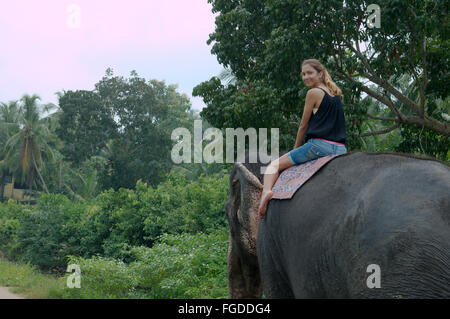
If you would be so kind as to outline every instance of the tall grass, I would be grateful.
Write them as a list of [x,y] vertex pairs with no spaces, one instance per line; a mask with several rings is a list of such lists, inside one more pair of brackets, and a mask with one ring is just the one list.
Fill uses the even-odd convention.
[[37,269],[37,267],[30,264],[18,264],[7,261],[0,257],[0,286],[13,287],[10,291],[21,296],[21,297],[35,299],[41,299],[52,298],[57,295],[56,291],[61,291],[65,284],[65,280],[66,279],[40,273]]

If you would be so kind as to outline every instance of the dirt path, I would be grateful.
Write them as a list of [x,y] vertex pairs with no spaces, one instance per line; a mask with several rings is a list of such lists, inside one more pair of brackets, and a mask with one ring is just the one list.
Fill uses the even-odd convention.
[[10,292],[9,291],[10,287],[0,287],[0,299],[24,299],[24,298]]

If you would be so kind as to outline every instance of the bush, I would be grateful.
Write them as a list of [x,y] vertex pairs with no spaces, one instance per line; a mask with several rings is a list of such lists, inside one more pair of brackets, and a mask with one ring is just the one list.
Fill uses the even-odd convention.
[[105,256],[119,259],[129,262],[133,260],[127,253],[128,248],[132,246],[146,246],[151,247],[158,237],[164,233],[178,234],[185,233],[210,232],[227,225],[224,205],[227,197],[228,187],[228,174],[220,177],[214,176],[205,177],[201,176],[197,181],[187,181],[184,175],[171,172],[167,177],[166,181],[154,188],[138,181],[135,191],[121,188],[117,193],[111,189],[98,196],[99,210],[94,219],[95,232],[102,243],[102,248]]
[[[93,224],[104,254],[108,257],[126,259],[124,252],[128,246],[149,245],[153,243],[146,238],[146,234],[144,230],[144,221],[147,216],[148,212],[142,209],[146,204],[140,197],[137,191],[120,188],[117,192],[111,189],[102,193],[98,196],[97,201],[99,208],[93,219]],[[151,187],[147,188],[145,185],[143,192],[151,192]]]
[[31,211],[31,206],[19,204],[17,201],[11,199],[4,203],[0,203],[0,256],[2,255],[8,259],[14,261],[19,261],[22,255],[22,250],[18,240],[18,230],[25,216],[29,215]]
[[214,176],[201,176],[195,181],[189,183],[185,180],[184,176],[171,173],[168,177],[166,182],[159,185],[148,198],[145,209],[149,212],[144,222],[145,226],[144,228],[150,238],[154,239],[164,233],[176,234],[185,233],[210,232],[227,225],[224,205],[226,201],[228,190],[228,174],[220,177]]
[[130,252],[136,260],[128,265],[119,260],[110,258],[96,257],[87,260],[79,257],[69,257],[69,263],[79,265],[81,272],[81,288],[64,288],[61,297],[66,298],[227,298],[227,233],[226,229],[222,228],[211,234],[191,234],[173,235],[163,234],[152,248],[142,247],[131,247]]
[[95,239],[91,238],[93,233],[90,224],[88,210],[84,203],[72,203],[65,195],[46,194],[39,197],[37,206],[29,213],[23,216],[17,230],[17,240],[22,252],[22,259],[30,262],[45,271],[54,270],[61,272],[66,270],[66,255],[75,255],[88,257],[99,251],[95,243]]
[[143,296],[150,298],[228,298],[227,281],[227,263],[228,233],[226,229],[222,228],[211,234],[195,234],[171,235],[165,234],[160,237],[159,243],[150,249],[145,247],[137,247],[132,250],[138,260],[132,263],[130,267],[139,279],[139,293]]
[[[44,194],[39,198],[35,206],[26,206],[10,201],[5,205],[0,205],[0,250],[8,259],[29,262],[44,271],[65,272],[67,265],[67,256],[80,257],[95,264],[110,260],[122,261],[126,263],[141,262],[144,254],[134,247],[144,246],[149,247],[158,244],[152,254],[160,254],[162,258],[168,258],[167,270],[180,274],[176,268],[170,268],[177,262],[176,257],[184,254],[193,267],[199,268],[195,259],[191,260],[190,253],[196,249],[189,241],[204,242],[211,246],[218,230],[227,226],[224,206],[228,190],[228,175],[210,176],[201,176],[195,181],[189,181],[181,174],[172,173],[167,176],[167,180],[154,188],[140,182],[137,183],[136,191],[124,189],[106,191],[90,202],[72,202],[66,196],[59,194]],[[195,291],[191,292],[182,287],[179,292],[164,288],[161,292],[150,291],[149,295],[160,296],[165,294],[175,297],[181,295],[195,295]],[[189,277],[169,277],[162,283],[162,287],[174,287],[175,283],[170,284],[170,280],[182,280],[185,285],[194,287],[194,283],[187,282]],[[219,261],[211,261],[212,256],[216,256],[218,252],[213,252],[211,256],[205,258],[215,265]],[[171,247],[165,256],[162,250],[162,244]],[[92,259],[96,254],[107,258],[100,260]],[[201,251],[196,251],[197,258],[202,259]],[[189,279],[195,280],[200,276],[196,274]],[[190,247],[185,255],[184,246]],[[162,263],[158,269],[164,269]],[[172,237],[161,234],[172,234]],[[149,248],[141,248],[142,252]],[[147,293],[147,285],[143,292]],[[221,293],[209,292],[213,295]],[[213,282],[210,287],[216,287]],[[208,274],[213,270],[207,269]],[[170,250],[175,251],[172,256]]]
[[[84,259],[80,257],[69,256],[69,264],[75,264],[79,265],[81,272],[80,288],[71,288],[65,287],[61,297],[66,298],[85,298],[94,299],[125,298],[132,294],[137,284],[137,279],[134,275],[122,261],[114,259],[110,259],[98,256],[88,259]],[[67,273],[66,278],[71,275]]]

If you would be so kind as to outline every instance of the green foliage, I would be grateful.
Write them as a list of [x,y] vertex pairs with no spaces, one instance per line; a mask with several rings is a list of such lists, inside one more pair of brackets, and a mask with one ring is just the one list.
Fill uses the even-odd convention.
[[89,242],[91,229],[85,204],[75,204],[62,195],[55,195],[49,194],[39,198],[37,206],[28,214],[24,215],[18,228],[17,233],[17,239],[23,251],[21,259],[28,261],[46,271],[53,270],[61,272],[65,270],[66,264],[66,256],[70,255],[89,256],[98,251],[93,243]]
[[[60,297],[65,282],[62,282],[61,278],[56,278],[53,276],[40,273],[36,266],[29,263],[25,264],[17,264],[0,258],[0,286],[16,287],[10,290],[11,292],[16,293],[23,297],[32,299],[55,298]],[[55,292],[59,292],[59,294],[55,294]]]
[[[381,28],[368,28],[367,19],[372,12],[365,11],[371,1],[359,0],[343,1],[303,0],[285,1],[243,1],[233,0],[227,1],[211,0],[213,11],[217,13],[215,32],[210,34],[208,44],[212,44],[212,53],[216,55],[219,62],[229,69],[235,79],[224,86],[216,76],[196,86],[193,91],[193,96],[201,96],[207,105],[200,114],[216,127],[280,127],[280,147],[287,150],[292,147],[300,121],[307,88],[303,85],[300,73],[302,60],[312,58],[320,60],[328,69],[333,79],[343,92],[349,150],[367,148],[367,139],[360,137],[374,124],[372,119],[367,120],[367,114],[375,116],[379,114],[367,112],[361,93],[378,93],[377,99],[370,97],[371,101],[386,103],[386,97],[393,102],[406,121],[402,126],[414,125],[421,130],[422,124],[417,119],[419,107],[415,108],[393,96],[394,89],[384,84],[388,83],[416,105],[420,105],[422,97],[425,102],[425,114],[434,118],[420,117],[427,128],[448,136],[448,121],[435,117],[429,107],[439,98],[445,99],[449,92],[447,83],[448,73],[448,20],[445,14],[447,6],[445,1],[385,1],[377,2],[381,9]],[[414,79],[408,92],[403,91],[394,78],[405,74]],[[414,153],[418,148],[405,142],[403,150]],[[381,130],[395,123],[384,121],[379,125]],[[368,79],[377,84],[378,89],[369,88]],[[425,76],[428,81],[425,90],[421,91]],[[395,143],[388,142],[392,152]],[[425,41],[425,52],[421,53]],[[391,117],[398,117],[395,112]]]
[[[449,137],[427,128],[409,124],[405,124],[394,130],[385,134],[367,136],[363,138],[363,145],[362,150],[366,150],[374,152],[385,151],[394,151],[419,154],[425,154],[444,161],[449,160],[449,156],[450,142]],[[425,104],[428,113],[432,117],[442,122],[449,122],[449,98],[444,100],[440,99],[432,99]],[[395,118],[395,114],[388,108],[377,102],[373,103],[372,100],[367,97],[362,100],[361,106],[369,113],[380,118]],[[411,76],[405,75],[393,77],[389,80],[394,82],[406,96],[412,100],[418,100],[418,93],[414,88]],[[361,126],[362,132],[375,132],[384,128],[379,120],[368,118],[363,121]],[[407,112],[407,109],[397,101],[394,105],[403,112]],[[387,121],[393,124],[395,124],[391,121]]]
[[190,102],[186,95],[181,95],[176,91],[177,85],[166,86],[164,81],[152,80],[148,81],[139,77],[135,71],[131,71],[131,77],[114,76],[112,70],[108,69],[105,76],[96,84],[94,91],[86,91],[66,92],[60,98],[62,112],[58,134],[65,144],[63,152],[67,160],[72,161],[75,166],[80,166],[93,156],[102,158],[102,162],[96,161],[96,168],[98,172],[98,180],[101,188],[117,190],[121,187],[131,189],[135,187],[137,180],[141,179],[151,185],[156,185],[163,180],[165,175],[171,168],[170,152],[172,144],[171,137],[172,130],[178,127],[190,127],[194,116],[190,108]]
[[[400,132],[402,139],[400,143],[395,148],[396,151],[407,152],[411,152],[430,155],[444,161],[450,161],[450,137],[444,135],[424,127],[419,127],[411,125],[405,125]],[[427,104],[428,113],[432,115],[434,118],[444,122],[450,123],[450,98],[443,99],[445,100],[439,99],[433,100]]]
[[[83,298],[96,299],[125,298],[130,297],[138,283],[138,279],[134,275],[129,269],[125,263],[119,260],[112,259],[96,256],[89,259],[84,259],[80,257],[70,256],[68,259],[68,264],[76,264],[80,267],[81,273],[81,279],[80,288],[73,288],[65,287],[60,297],[65,298]],[[65,278],[71,275],[68,273]]]
[[36,206],[21,206],[11,200],[8,204],[0,204],[0,251],[7,257],[13,260],[29,261],[44,271],[52,271],[63,272],[67,264],[67,255],[89,258],[98,254],[111,258],[129,262],[134,258],[130,252],[130,247],[139,246],[151,246],[163,233],[178,234],[183,233],[212,232],[227,225],[224,208],[228,187],[228,175],[224,174],[217,176],[201,176],[197,181],[188,181],[182,174],[172,172],[167,177],[167,181],[154,188],[141,182],[137,182],[136,191],[121,188],[116,192],[111,189],[102,193],[94,201],[72,202],[65,196],[52,194],[40,196]]
[[[228,175],[201,177],[196,181],[187,181],[181,174],[170,173],[166,181],[154,189],[139,181],[135,191],[121,188],[118,192],[111,190],[103,192],[95,201],[74,203],[65,196],[52,194],[39,197],[37,206],[24,206],[12,201],[0,205],[0,253],[9,259],[25,262],[46,272],[64,273],[68,264],[78,264],[82,272],[81,289],[64,287],[61,280],[45,293],[53,298],[223,298],[227,297],[226,254],[228,245],[224,207],[227,191]],[[27,289],[36,290],[31,283]]]
[[162,235],[152,248],[142,247],[131,247],[130,252],[136,260],[128,264],[116,259],[97,257],[85,259],[72,256],[68,259],[70,264],[79,264],[81,272],[81,279],[80,288],[65,288],[62,292],[60,297],[67,298],[227,298],[227,270],[226,257],[228,244],[226,228],[220,228],[209,234],[198,233],[196,234]]
[[113,119],[113,112],[107,104],[102,102],[101,96],[97,93],[83,90],[65,92],[59,98],[59,105],[62,112],[59,118],[59,126],[56,131],[59,137],[64,143],[64,147],[62,152],[66,159],[71,161],[76,165],[78,165],[87,159],[99,153],[109,139],[115,136],[117,125]]
[[22,250],[19,242],[18,231],[25,216],[29,215],[31,211],[31,207],[29,206],[19,204],[15,201],[10,199],[7,203],[0,203],[0,254],[10,260],[18,260],[22,255]]
[[[227,298],[227,258],[228,236],[224,207],[228,189],[228,175],[223,173],[216,176],[200,176],[196,181],[189,181],[180,173],[171,172],[164,183],[152,188],[139,181],[135,190],[120,189],[116,192],[111,189],[100,194],[95,200],[74,203],[65,196],[51,194],[40,197],[36,206],[22,206],[11,200],[6,204],[0,204],[0,252],[8,258],[27,263],[46,272],[64,273],[68,264],[79,264],[81,271],[81,289],[62,287],[62,280],[45,294],[54,298]],[[71,274],[67,272],[64,282]]]
[[143,296],[153,298],[226,298],[228,293],[227,288],[227,263],[228,233],[226,228],[220,228],[210,234],[196,233],[198,234],[169,235],[165,234],[160,237],[159,243],[150,249],[145,247],[132,248],[132,253],[136,255],[137,261],[131,263],[130,267],[140,279],[139,287],[142,291]]
[[39,181],[44,190],[49,193],[44,179],[40,171],[46,162],[54,162],[54,154],[53,149],[60,146],[60,142],[56,137],[54,130],[57,125],[57,119],[54,113],[42,118],[42,115],[56,107],[52,104],[40,105],[36,102],[41,99],[39,96],[26,94],[18,101],[13,101],[8,104],[2,103],[0,110],[0,137],[5,138],[0,143],[0,184],[2,184],[4,175],[13,174],[17,182],[31,189],[36,182],[34,178],[39,177]]
[[151,245],[151,241],[146,240],[144,229],[144,221],[147,215],[142,208],[145,204],[138,196],[138,191],[129,190],[122,188],[116,192],[111,189],[100,194],[97,200],[98,210],[93,217],[93,222],[97,236],[97,242],[101,243],[102,249],[106,256],[117,258],[127,258],[124,254],[124,247],[126,251],[127,245]]
[[123,259],[129,262],[130,258],[127,252],[127,247],[144,245],[149,246],[163,233],[184,233],[209,232],[217,228],[226,225],[226,218],[224,204],[226,200],[228,188],[228,175],[210,176],[201,176],[197,181],[189,181],[181,174],[173,172],[167,175],[167,180],[154,188],[139,181],[136,186],[136,191],[120,188],[117,192],[110,190],[103,192],[98,198],[99,209],[93,219],[96,233],[98,237],[97,242],[102,242],[103,250],[106,256]]
[[[139,77],[134,70],[129,78],[114,76],[112,70],[108,69],[105,76],[96,84],[95,90],[91,91],[82,90],[57,92],[60,108],[54,113],[42,118],[38,95],[24,95],[20,101],[12,101],[8,103],[0,103],[0,185],[4,184],[5,176],[13,175],[20,188],[42,188],[45,192],[64,194],[74,200],[91,200],[104,189],[134,188],[138,179],[155,186],[163,180],[173,164],[170,159],[171,137],[172,130],[178,127],[192,128],[195,112],[190,109],[191,105],[188,96],[177,92],[177,85],[167,85],[162,81],[152,80],[148,81]],[[46,103],[43,108],[44,113],[52,110],[55,105]]]
[[395,150],[402,152],[412,152],[422,154],[427,154],[443,161],[450,161],[450,138],[437,133],[428,129],[424,128],[421,129],[414,126],[404,126],[401,131],[402,141],[396,146]]
[[204,232],[208,232],[226,224],[224,204],[226,200],[228,189],[228,176],[224,174],[219,177],[220,178],[200,176],[198,180],[194,181],[188,183],[182,175],[172,173],[167,176],[167,181],[161,184],[154,190],[152,190],[151,198],[147,203],[146,209],[152,212],[144,221],[146,231],[151,238],[155,238],[164,233],[180,233],[185,232],[189,233]]

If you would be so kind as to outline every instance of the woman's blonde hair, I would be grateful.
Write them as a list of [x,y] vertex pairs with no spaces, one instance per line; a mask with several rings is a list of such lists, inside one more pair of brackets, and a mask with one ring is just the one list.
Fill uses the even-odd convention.
[[302,62],[302,67],[307,64],[312,66],[317,72],[319,72],[323,71],[322,81],[326,86],[333,94],[333,95],[337,95],[342,99],[343,99],[343,95],[341,90],[335,83],[332,79],[327,70],[321,63],[321,62],[315,59],[307,59]]

